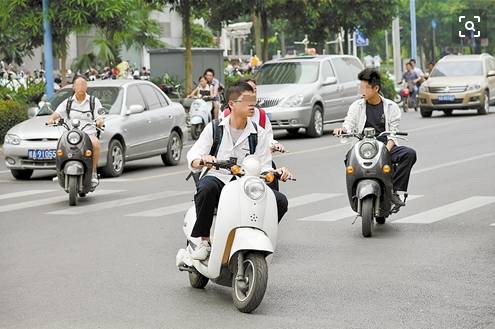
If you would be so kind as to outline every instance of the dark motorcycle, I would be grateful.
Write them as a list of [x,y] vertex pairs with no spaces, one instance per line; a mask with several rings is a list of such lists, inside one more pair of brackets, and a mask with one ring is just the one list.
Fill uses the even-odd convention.
[[[71,127],[62,119],[55,125],[64,127],[67,131],[61,136],[58,142],[56,156],[56,161],[57,179],[59,184],[69,195],[69,206],[77,206],[78,197],[85,197],[87,193],[94,191],[96,189],[92,186],[93,160],[93,148],[90,137],[82,130],[91,123],[87,123],[82,127],[80,127],[81,123],[77,118],[71,121]],[[98,138],[100,133],[104,130],[98,128]]]
[[[384,224],[386,220],[390,215],[399,211],[400,207],[394,206],[392,208],[391,197],[393,187],[392,182],[393,173],[395,166],[392,162],[390,153],[385,144],[377,140],[378,137],[385,136],[392,136],[399,138],[398,136],[407,136],[406,132],[383,132],[379,136],[375,136],[375,128],[365,128],[364,134],[344,134],[340,137],[353,137],[359,140],[348,152],[345,160],[346,168],[346,181],[348,197],[351,207],[362,219],[362,233],[364,237],[372,237],[372,232],[373,222],[375,221],[379,224]],[[407,198],[407,193],[404,200],[405,202]]]

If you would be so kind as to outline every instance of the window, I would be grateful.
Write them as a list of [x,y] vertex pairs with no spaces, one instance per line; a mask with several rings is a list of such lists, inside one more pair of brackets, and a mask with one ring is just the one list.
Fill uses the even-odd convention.
[[161,107],[160,101],[159,101],[158,97],[154,91],[152,86],[142,84],[144,85],[139,85],[139,89],[140,89],[146,102],[148,105],[149,110],[152,110],[157,109]]
[[169,105],[169,103],[165,97],[157,88],[153,88],[153,89],[157,95],[162,107],[165,107]]
[[145,103],[144,101],[137,87],[138,86],[132,86],[128,88],[127,92],[127,96],[126,105],[128,109],[131,105],[142,105],[145,109],[146,107]]
[[329,77],[334,77],[335,75],[330,63],[328,60],[325,60],[322,64],[322,79],[324,80],[328,78]]
[[339,80],[343,83],[357,80],[359,72],[362,70],[362,67],[358,61],[354,58],[348,57],[338,57],[332,59],[335,69],[336,69]]
[[263,65],[258,72],[255,77],[258,85],[283,84],[306,84],[313,83],[318,79],[319,67],[319,62],[286,62],[284,63],[276,63]]
[[448,62],[446,61],[437,63],[434,68],[430,76],[433,77],[443,77],[441,76],[449,77],[472,76],[479,76],[483,75],[483,65],[482,61],[477,60],[477,61],[472,60],[470,61],[456,61]]

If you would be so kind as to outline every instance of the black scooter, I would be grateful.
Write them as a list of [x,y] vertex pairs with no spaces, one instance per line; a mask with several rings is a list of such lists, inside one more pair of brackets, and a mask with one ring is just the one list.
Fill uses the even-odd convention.
[[[392,136],[399,138],[398,136],[407,136],[408,134],[404,132],[391,132],[387,131],[382,133],[376,138],[374,128],[365,128],[363,134],[344,134],[340,137],[354,137],[359,140],[348,152],[345,160],[346,168],[346,180],[348,196],[351,207],[362,219],[362,233],[364,237],[371,237],[374,219],[379,224],[384,224],[386,220],[390,215],[399,211],[400,207],[396,206],[392,207],[391,196],[393,187],[392,182],[393,173],[395,166],[391,160],[391,155],[384,143],[378,141],[377,138],[383,136]],[[404,200],[405,203],[407,197],[407,193]]]
[[[71,127],[61,118],[55,126],[62,126],[67,130],[60,138],[58,142],[56,162],[57,178],[59,184],[69,195],[69,206],[77,206],[78,197],[85,197],[87,193],[95,191],[95,189],[92,185],[93,161],[93,147],[89,135],[83,131],[86,126],[91,124],[87,123],[82,127],[80,127],[81,123],[77,118],[71,121]],[[98,137],[103,130],[98,127]]]

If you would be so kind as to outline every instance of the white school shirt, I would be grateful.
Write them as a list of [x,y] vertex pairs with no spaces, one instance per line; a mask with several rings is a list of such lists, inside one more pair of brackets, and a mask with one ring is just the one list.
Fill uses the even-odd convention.
[[[80,127],[87,126],[82,130],[89,135],[96,135],[97,131],[93,118],[94,116],[94,121],[101,116],[98,112],[102,107],[101,103],[99,99],[95,97],[95,103],[93,116],[91,113],[90,104],[90,95],[86,94],[86,97],[82,103],[78,103],[75,95],[71,97],[72,101],[70,112],[70,120],[77,119],[81,121]],[[57,107],[56,111],[60,116],[63,119],[67,121],[67,112],[66,110],[68,99],[66,99]],[[85,125],[89,123],[92,125]]]

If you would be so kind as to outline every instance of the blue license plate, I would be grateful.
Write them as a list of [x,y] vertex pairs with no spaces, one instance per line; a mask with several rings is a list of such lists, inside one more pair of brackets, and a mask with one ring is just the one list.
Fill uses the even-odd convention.
[[56,150],[28,150],[28,158],[34,160],[52,160],[56,158]]
[[272,114],[267,112],[266,113],[266,114],[269,120],[273,119],[272,118]]
[[444,102],[453,102],[455,100],[455,96],[453,95],[442,95],[444,96],[439,96],[438,99],[439,101]]

